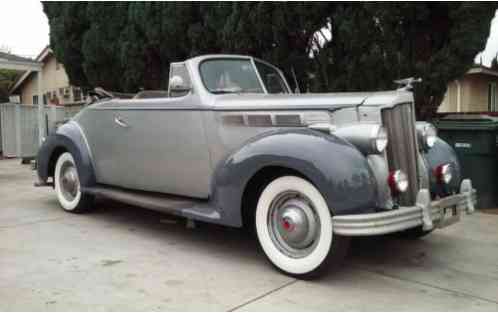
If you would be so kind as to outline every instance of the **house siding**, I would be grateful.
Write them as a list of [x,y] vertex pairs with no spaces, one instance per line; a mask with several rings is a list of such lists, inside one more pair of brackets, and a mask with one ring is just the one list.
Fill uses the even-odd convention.
[[[449,83],[443,101],[437,111],[441,113],[448,112],[479,112],[488,111],[488,87],[491,82],[494,82],[498,84],[498,77],[490,75],[478,74],[467,74],[462,79]],[[460,110],[458,107],[458,84],[460,84]]]
[[[70,87],[69,80],[64,68],[62,64],[59,63],[59,67],[57,70],[57,62],[52,53],[45,58],[42,71],[43,79],[43,94],[50,92],[56,91],[59,104],[73,103],[74,101],[72,88],[68,98],[60,94],[59,89]],[[32,73],[21,85],[18,89],[21,96],[21,102],[25,104],[33,104],[33,96],[38,95],[38,76],[36,73]],[[47,98],[47,103],[52,103],[48,100]],[[37,100],[41,102],[41,99]]]

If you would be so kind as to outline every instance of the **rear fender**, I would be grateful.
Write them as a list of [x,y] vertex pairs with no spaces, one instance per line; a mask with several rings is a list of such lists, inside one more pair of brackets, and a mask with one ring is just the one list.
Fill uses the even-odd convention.
[[79,126],[75,121],[71,121],[59,127],[56,133],[47,137],[38,151],[37,160],[37,169],[40,180],[45,183],[49,177],[53,176],[53,170],[55,165],[54,161],[54,157],[63,150],[70,152],[75,160],[78,171],[80,182],[82,187],[90,187],[96,184],[95,174],[90,151],[83,132]]

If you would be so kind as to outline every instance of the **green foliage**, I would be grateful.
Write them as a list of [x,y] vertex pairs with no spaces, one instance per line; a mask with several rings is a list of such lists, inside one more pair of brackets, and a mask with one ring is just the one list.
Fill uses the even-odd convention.
[[[392,80],[411,76],[422,77],[425,81],[416,88],[416,101],[421,117],[430,115],[442,100],[447,82],[459,77],[470,67],[476,54],[483,49],[489,33],[490,23],[496,9],[496,4],[461,3],[340,3],[305,3],[242,2],[238,3],[212,2],[208,4],[169,2],[58,3],[42,3],[50,24],[51,45],[57,57],[65,66],[72,84],[84,86],[99,86],[118,91],[133,92],[140,88],[153,89],[166,88],[170,62],[180,61],[192,56],[210,53],[236,53],[257,56],[277,65],[284,70],[289,78],[291,69],[295,69],[301,88],[313,91],[337,91],[382,90],[394,88]],[[325,26],[327,21],[331,22],[333,38],[311,59],[308,52],[315,32]]]
[[498,70],[498,55],[496,57],[495,55],[495,59],[494,57],[491,63],[491,69],[496,70]]
[[0,70],[0,103],[7,102],[9,99],[9,89],[11,86],[15,81],[19,74],[19,72],[11,70],[1,69]]
[[88,30],[90,24],[86,13],[87,3],[63,2],[53,3],[51,5],[43,4],[44,11],[49,18],[50,34],[50,44],[59,62],[63,63],[72,84],[79,86],[88,86],[97,82],[89,82],[87,75],[92,75],[84,70],[85,63],[93,56],[83,54],[83,37]]

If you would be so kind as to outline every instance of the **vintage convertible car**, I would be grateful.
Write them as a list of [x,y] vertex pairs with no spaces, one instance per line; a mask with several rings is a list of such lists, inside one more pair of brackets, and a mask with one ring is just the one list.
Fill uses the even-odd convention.
[[350,236],[367,236],[398,232],[417,237],[459,220],[462,213],[474,211],[475,192],[470,180],[462,178],[458,161],[452,148],[437,136],[435,128],[426,122],[415,122],[413,94],[407,88],[385,92],[293,94],[281,71],[268,63],[248,56],[226,55],[206,55],[170,65],[169,91],[165,92],[141,92],[132,99],[107,98],[90,105],[44,140],[37,157],[38,186],[53,185],[62,209],[71,212],[83,212],[91,207],[96,195],[142,207],[178,215],[195,220],[237,227],[247,226],[254,229],[262,249],[272,264],[287,274],[303,278],[312,277],[337,263],[343,255]]

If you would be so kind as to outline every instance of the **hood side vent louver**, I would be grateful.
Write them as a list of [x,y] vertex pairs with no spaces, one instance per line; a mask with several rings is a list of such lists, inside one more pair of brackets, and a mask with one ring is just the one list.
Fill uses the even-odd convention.
[[302,126],[302,123],[300,115],[292,114],[278,114],[274,116],[275,120],[275,124],[276,126],[280,126],[295,127]]

